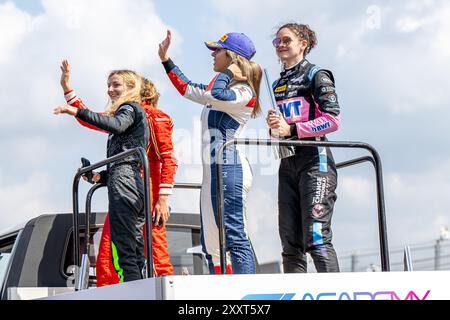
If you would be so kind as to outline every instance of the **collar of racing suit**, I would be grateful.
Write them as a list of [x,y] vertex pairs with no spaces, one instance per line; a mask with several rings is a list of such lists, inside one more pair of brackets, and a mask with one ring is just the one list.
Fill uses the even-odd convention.
[[288,69],[284,69],[280,74],[280,77],[283,78],[289,77],[296,74],[303,73],[305,72],[307,68],[310,64],[308,60],[304,58],[301,61],[294,66]]

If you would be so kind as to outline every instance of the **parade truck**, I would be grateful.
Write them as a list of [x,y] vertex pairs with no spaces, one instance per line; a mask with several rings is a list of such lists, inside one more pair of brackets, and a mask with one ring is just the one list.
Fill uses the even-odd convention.
[[[0,277],[1,299],[31,299],[50,296],[75,291],[75,278],[79,269],[74,263],[73,252],[74,233],[72,213],[57,213],[53,214],[44,214],[29,220],[25,223],[0,234]],[[169,250],[174,268],[174,273],[187,275],[194,274],[206,274],[207,270],[200,247],[200,219],[198,214],[185,213],[181,214],[173,213],[166,226]],[[95,266],[101,234],[106,215],[106,212],[93,212],[90,216],[89,238],[86,238],[84,223],[79,225],[79,236],[81,247],[85,246],[87,240],[89,243],[89,251],[87,255],[89,260],[87,283],[88,288],[96,288]],[[84,220],[86,214],[81,212],[80,217]]]
[[[279,141],[275,143],[271,140],[234,139],[227,142],[217,151],[216,159],[220,159],[225,148],[231,144],[266,146],[280,148],[299,145],[365,149],[370,152],[370,156],[353,159],[336,164],[339,169],[365,162],[371,162],[375,170],[377,190],[377,205],[381,272],[346,272],[334,273],[274,274],[262,273],[259,267],[257,274],[226,274],[226,253],[222,183],[221,175],[217,174],[217,204],[221,274],[209,275],[207,264],[201,249],[200,234],[200,214],[172,212],[166,226],[169,251],[174,268],[174,276],[154,276],[151,237],[147,237],[146,254],[146,271],[144,279],[96,288],[95,271],[96,259],[101,234],[106,216],[106,212],[91,212],[92,195],[104,184],[96,184],[86,193],[85,212],[79,212],[78,185],[83,175],[135,152],[142,158],[144,176],[146,233],[151,234],[151,220],[148,164],[145,151],[141,148],[129,150],[108,159],[80,168],[75,174],[72,192],[73,212],[41,215],[0,235],[0,296],[2,300],[50,299],[55,300],[89,300],[93,299],[132,300],[415,300],[450,299],[444,279],[450,279],[450,271],[413,271],[413,260],[405,247],[404,271],[390,272],[381,165],[380,157],[372,146],[359,142],[306,141]],[[201,184],[185,184],[179,183],[174,186],[182,191],[201,188]],[[216,160],[216,171],[221,172],[221,162]]]

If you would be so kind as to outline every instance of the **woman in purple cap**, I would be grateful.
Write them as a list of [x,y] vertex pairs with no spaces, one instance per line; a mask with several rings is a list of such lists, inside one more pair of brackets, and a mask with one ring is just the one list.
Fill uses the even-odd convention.
[[[187,78],[169,57],[168,50],[171,40],[171,33],[167,30],[167,36],[159,46],[159,55],[170,80],[181,95],[190,100],[204,105],[201,117],[202,125],[202,148],[203,180],[201,192],[201,238],[202,248],[207,258],[211,274],[220,274],[219,232],[218,228],[215,162],[216,152],[227,140],[240,137],[247,121],[260,113],[260,106],[258,100],[262,72],[260,66],[250,60],[256,52],[252,41],[242,33],[228,33],[221,37],[219,41],[205,43],[208,48],[213,51],[214,65],[213,70],[219,73],[210,81],[209,85],[194,83]],[[227,261],[227,273],[246,274],[255,273],[255,261],[246,226],[246,208],[247,198],[252,179],[251,169],[247,159],[238,147],[233,145],[227,148],[223,155],[223,172],[222,170],[225,210],[224,215],[227,253],[227,258],[231,258],[231,267]]]
[[[339,272],[338,260],[332,243],[331,220],[336,199],[337,175],[336,166],[329,148],[321,147],[296,147],[295,155],[281,160],[279,171],[278,198],[279,216],[279,233],[282,245],[283,268],[285,273],[297,273],[306,272],[307,268],[306,252],[310,254],[318,272]],[[297,140],[326,141],[325,135],[337,130],[340,124],[340,111],[332,72],[310,63],[305,57],[317,43],[316,34],[308,25],[293,23],[286,23],[279,28],[273,42],[277,55],[283,66],[280,78],[272,85],[280,116],[271,109],[267,117],[267,122],[272,131],[278,131],[280,136]]]

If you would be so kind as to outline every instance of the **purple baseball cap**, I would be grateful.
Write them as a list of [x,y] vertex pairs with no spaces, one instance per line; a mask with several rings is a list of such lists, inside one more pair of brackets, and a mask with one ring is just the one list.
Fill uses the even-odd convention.
[[217,49],[224,48],[234,52],[239,55],[240,55],[249,60],[253,57],[256,52],[255,47],[253,43],[249,37],[242,33],[237,33],[231,32],[233,33],[228,33],[223,36],[216,42],[204,42],[208,49],[213,50],[213,51]]

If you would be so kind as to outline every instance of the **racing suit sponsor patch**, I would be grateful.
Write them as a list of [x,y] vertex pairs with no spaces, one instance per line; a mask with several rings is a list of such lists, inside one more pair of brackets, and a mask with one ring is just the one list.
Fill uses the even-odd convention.
[[330,121],[329,123],[328,121],[315,127],[311,127],[311,131],[314,132],[322,131],[331,127]]
[[316,218],[320,218],[324,215],[325,211],[325,209],[324,205],[318,203],[314,205],[312,209],[312,215]]
[[336,96],[332,94],[333,95],[329,95],[328,98],[328,100],[333,103],[335,103],[337,100]]
[[304,79],[304,74],[301,75],[295,78],[291,79],[291,83],[301,83]]
[[288,93],[286,98],[291,98],[297,95],[297,92],[296,91],[292,91]]
[[322,87],[321,90],[322,93],[334,92],[335,90],[335,88],[330,86],[324,86],[326,87]]
[[287,71],[286,70],[285,76],[287,77],[297,72],[298,71],[294,68],[295,69],[291,69]]
[[284,100],[278,102],[278,107],[280,111],[288,122],[290,122],[288,120],[294,121],[301,115],[302,99],[300,98],[294,98],[290,99]]
[[327,83],[331,83],[332,84],[333,83],[332,80],[327,77],[323,77],[322,76],[321,81]]
[[287,86],[286,83],[285,85],[275,88],[274,92],[284,92],[286,90]]
[[329,184],[329,180],[328,176],[324,176],[320,177],[317,177],[316,184],[316,189],[315,194],[312,200],[312,205],[318,204],[322,204],[324,198],[328,193]]

